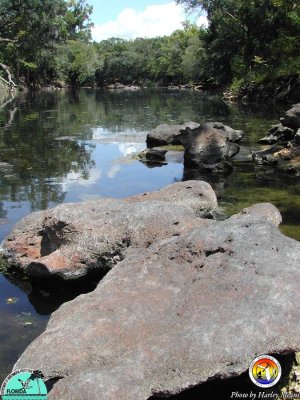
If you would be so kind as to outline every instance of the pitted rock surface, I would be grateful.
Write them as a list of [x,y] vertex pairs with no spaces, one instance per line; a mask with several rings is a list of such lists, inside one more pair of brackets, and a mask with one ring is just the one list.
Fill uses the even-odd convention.
[[139,196],[126,200],[102,199],[79,203],[63,204],[49,210],[32,213],[19,222],[8,237],[3,242],[4,255],[12,266],[31,277],[36,278],[46,279],[52,276],[58,276],[66,280],[77,279],[96,269],[108,270],[123,258],[128,247],[146,247],[162,239],[178,235],[203,222],[196,218],[195,215],[207,215],[216,209],[217,203],[215,194],[210,185],[205,182],[192,181],[183,183],[177,183],[157,192],[144,196]]
[[53,314],[45,332],[28,347],[14,367],[41,369],[47,379],[59,378],[49,395],[49,400],[82,400],[83,396],[91,400],[147,400],[153,393],[166,397],[214,378],[222,379],[235,376],[247,370],[252,359],[258,355],[290,352],[300,350],[299,321],[300,243],[281,234],[275,225],[279,223],[278,212],[273,206],[266,204],[250,208],[225,221],[195,226],[179,235],[158,241],[147,248],[129,248],[125,259],[116,265],[99,284],[95,291],[81,296],[65,304]]

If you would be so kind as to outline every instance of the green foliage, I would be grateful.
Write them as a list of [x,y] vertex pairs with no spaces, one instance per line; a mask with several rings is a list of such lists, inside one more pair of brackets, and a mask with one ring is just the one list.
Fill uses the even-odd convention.
[[64,44],[68,40],[87,41],[90,37],[90,30],[91,24],[89,18],[92,8],[85,4],[85,0],[74,0],[70,1],[60,0],[24,0],[20,1],[12,0],[0,0],[0,59],[12,69],[17,81],[21,80],[28,85],[34,85],[53,80],[57,73],[54,60],[58,46]]
[[115,37],[95,44],[91,40],[91,19],[92,7],[83,0],[0,0],[0,62],[6,64],[13,73],[15,80],[30,86],[44,85],[58,80],[73,85],[96,84],[100,86],[104,84],[119,81],[125,83],[142,83],[152,87],[157,83],[164,84],[196,83],[208,81],[238,89],[239,86],[274,82],[279,79],[291,76],[299,77],[300,71],[299,36],[300,32],[300,3],[293,0],[176,0],[188,9],[201,9],[205,11],[209,22],[208,29],[199,28],[193,24],[186,22],[181,29],[167,36],[148,39],[142,38],[127,41]]
[[100,57],[103,61],[103,67],[97,71],[97,81],[100,86],[103,82],[117,81],[121,81],[125,83],[136,82],[150,83],[159,81],[165,84],[172,83],[178,83],[201,80],[203,73],[203,60],[205,56],[205,51],[202,45],[203,30],[192,24],[186,23],[184,29],[176,31],[169,36],[160,37],[148,39],[139,38],[129,41],[114,38],[95,44]]
[[299,74],[299,64],[300,60],[299,49],[300,19],[300,3],[292,0],[177,0],[177,2],[185,5],[187,9],[203,9],[207,14],[209,25],[204,43],[207,54],[207,66],[218,83],[229,83],[234,81],[234,88],[238,82],[245,83],[254,81],[258,83],[266,79],[270,81],[282,76]]
[[79,86],[85,84],[94,84],[95,78],[95,71],[102,66],[94,45],[88,42],[70,40],[58,49],[57,62],[57,68],[60,73],[60,78],[65,80],[73,86]]

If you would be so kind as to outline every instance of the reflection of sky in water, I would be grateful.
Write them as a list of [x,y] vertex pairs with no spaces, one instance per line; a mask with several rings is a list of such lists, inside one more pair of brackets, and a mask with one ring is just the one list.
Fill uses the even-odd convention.
[[63,180],[62,185],[66,195],[65,201],[82,201],[86,199],[100,196],[121,198],[146,191],[158,189],[176,180],[180,180],[182,176],[183,165],[176,162],[170,162],[168,165],[156,168],[149,168],[137,160],[129,156],[143,149],[146,145],[137,143],[97,143],[92,155],[92,160],[96,165],[90,170],[88,176],[83,176],[79,173],[70,172]]
[[119,150],[123,156],[127,156],[132,155],[141,151],[145,148],[145,143],[122,143],[118,145]]
[[128,144],[131,143],[141,143],[145,144],[147,132],[141,131],[137,131],[134,129],[128,129],[116,132],[112,132],[111,130],[99,126],[92,129],[92,139],[96,141],[102,142],[113,143],[121,143],[123,142]]

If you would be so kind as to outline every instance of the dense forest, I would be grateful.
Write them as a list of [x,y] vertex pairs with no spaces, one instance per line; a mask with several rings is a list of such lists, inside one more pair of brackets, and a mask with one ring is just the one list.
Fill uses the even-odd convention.
[[102,86],[112,82],[135,83],[147,86],[205,82],[209,84],[238,90],[244,87],[253,87],[261,85],[282,85],[286,91],[299,89],[300,56],[299,51],[300,19],[300,2],[293,0],[176,0],[186,7],[187,11],[193,9],[206,11],[209,23],[207,29],[186,22],[181,29],[168,36],[147,39],[139,38],[129,41],[117,38],[112,38],[99,43],[93,42],[91,37],[92,9],[84,0],[0,0],[0,78],[3,83],[34,88],[50,84],[79,86],[88,85]]

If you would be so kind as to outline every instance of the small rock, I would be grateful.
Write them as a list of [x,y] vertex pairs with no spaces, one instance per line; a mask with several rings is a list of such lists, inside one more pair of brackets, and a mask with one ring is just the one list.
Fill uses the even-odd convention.
[[167,150],[160,149],[154,148],[150,148],[152,149],[147,149],[141,153],[139,154],[139,158],[143,160],[143,161],[147,161],[164,162],[165,160],[165,155],[167,152]]
[[296,144],[300,145],[300,128],[299,128],[296,133],[294,139],[296,143]]
[[287,111],[284,117],[280,118],[282,125],[293,129],[297,129],[300,128],[300,103],[293,105],[292,108]]

